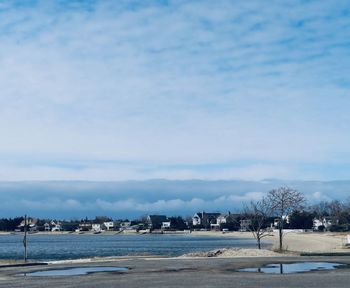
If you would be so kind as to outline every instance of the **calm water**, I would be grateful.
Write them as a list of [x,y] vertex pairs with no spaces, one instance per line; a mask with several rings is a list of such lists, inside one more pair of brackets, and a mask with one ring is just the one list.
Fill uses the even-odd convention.
[[257,268],[246,268],[237,270],[240,272],[254,272],[272,274],[285,274],[298,273],[314,271],[331,270],[346,266],[346,265],[340,263],[320,262],[301,262],[297,263],[283,263],[269,264],[265,266]]
[[69,276],[84,275],[92,273],[105,272],[124,272],[128,271],[128,268],[123,267],[103,266],[99,266],[95,267],[81,267],[65,269],[59,269],[51,270],[39,271],[28,273],[18,274],[21,276],[37,277],[54,276]]
[[[251,248],[256,247],[256,243],[254,239],[244,239],[220,237],[214,237],[183,235],[153,235],[148,234],[144,235],[28,235],[28,258],[35,260],[60,260],[84,258],[102,256],[114,256],[133,255],[150,254],[157,255],[178,256],[188,252],[203,251],[209,251],[218,248],[232,247]],[[23,259],[23,237],[20,235],[5,235],[0,237],[0,259]]]

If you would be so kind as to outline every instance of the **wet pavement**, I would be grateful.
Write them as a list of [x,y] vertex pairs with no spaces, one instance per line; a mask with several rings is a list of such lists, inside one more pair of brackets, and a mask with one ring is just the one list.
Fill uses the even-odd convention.
[[[72,287],[79,288],[102,287],[106,288],[113,287],[133,288],[148,287],[226,287],[266,287],[273,288],[278,287],[293,288],[317,288],[323,287],[342,288],[349,287],[350,279],[350,270],[347,266],[341,269],[314,271],[298,274],[273,274],[238,272],[232,272],[232,270],[263,267],[264,265],[280,263],[289,264],[300,262],[326,262],[346,264],[350,264],[350,257],[281,257],[261,258],[248,257],[244,258],[212,258],[190,259],[158,259],[146,258],[124,259],[103,263],[52,265],[44,267],[21,267],[0,269],[0,287],[46,287]],[[27,273],[44,270],[92,267],[128,267],[128,271],[122,273],[116,272],[102,272],[76,276],[23,277],[15,276],[21,273]]]

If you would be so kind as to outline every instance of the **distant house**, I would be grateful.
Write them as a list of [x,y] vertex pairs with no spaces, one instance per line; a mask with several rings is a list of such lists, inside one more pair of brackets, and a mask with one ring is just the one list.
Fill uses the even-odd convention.
[[[26,226],[32,227],[36,225],[38,221],[36,218],[32,218],[28,217],[27,220],[26,224],[28,225]],[[19,223],[18,228],[24,227],[25,225],[25,220],[22,220],[20,224]]]
[[57,225],[51,228],[52,233],[53,232],[57,232],[62,230],[61,226],[59,225]]
[[167,222],[167,217],[164,215],[149,215],[147,218],[147,224],[148,224],[150,229],[161,229],[162,225],[163,222]]
[[79,231],[90,231],[92,228],[92,223],[88,222],[82,222],[84,223],[80,223],[79,226]]
[[226,224],[227,222],[228,215],[224,214],[222,214],[218,216],[217,219],[217,223],[218,225],[222,224]]
[[236,222],[237,220],[241,215],[239,214],[233,214],[230,212],[226,213],[228,214],[220,214],[217,218],[217,224],[221,225],[222,224],[226,224]]
[[166,221],[168,222],[162,222],[165,223],[163,226],[165,225],[169,225],[169,221],[170,222],[170,226],[169,228],[173,230],[183,230],[188,229],[188,225],[184,220],[182,217],[171,217]]
[[[26,221],[27,226],[27,230],[31,231],[35,231],[37,230],[37,226],[38,220],[35,218],[29,218],[31,217],[27,218],[27,223]],[[20,224],[16,227],[19,228],[20,230],[24,230],[25,224],[25,220],[22,220]]]
[[123,221],[119,223],[119,230],[122,231],[127,229],[131,227],[131,222],[129,221]]
[[122,221],[124,222],[120,222],[120,227],[122,228],[126,228],[131,226],[131,221]]
[[101,224],[97,223],[97,225],[95,222],[93,225],[92,223],[91,230],[94,232],[101,232],[102,231]]
[[233,214],[229,212],[226,214],[221,214],[221,215],[217,217],[217,224],[219,227],[219,229],[231,230],[240,230],[240,221],[242,218],[243,217],[239,214]]
[[250,227],[252,223],[250,219],[244,219],[240,220],[240,231],[245,232],[250,230]]
[[313,221],[313,230],[321,230],[320,227],[322,227],[326,230],[328,230],[333,224],[333,219],[330,217],[325,217],[321,218],[314,218]]
[[44,231],[48,232],[51,231],[51,227],[49,223],[46,222],[43,226],[44,226]]
[[[290,223],[290,216],[288,215],[283,215],[282,218],[283,221],[288,224]],[[274,225],[274,227],[278,227],[279,226],[280,218],[275,218],[274,221],[273,227]]]
[[50,223],[52,228],[51,229],[52,233],[53,232],[61,231],[62,230],[61,223],[59,222],[51,221],[51,223]]
[[193,226],[201,226],[204,228],[208,229],[215,226],[216,228],[217,224],[217,218],[222,214],[218,213],[207,213],[203,211],[195,213],[192,219]]
[[115,229],[114,228],[114,222],[112,221],[107,221],[109,222],[104,222],[103,225],[106,229],[107,231]]
[[211,223],[210,226],[210,230],[212,230],[219,231],[220,229],[220,224],[215,223]]
[[166,230],[171,228],[171,222],[169,221],[165,221],[167,222],[162,222],[161,229],[162,229]]

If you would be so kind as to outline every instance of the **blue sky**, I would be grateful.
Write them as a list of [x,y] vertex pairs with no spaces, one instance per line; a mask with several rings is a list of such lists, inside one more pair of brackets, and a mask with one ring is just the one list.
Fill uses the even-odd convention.
[[0,181],[41,180],[81,180],[100,181],[141,180],[158,178],[167,179],[233,179],[256,180],[271,178],[308,180],[350,179],[350,96],[350,6],[348,1],[188,1],[11,1],[0,1]]

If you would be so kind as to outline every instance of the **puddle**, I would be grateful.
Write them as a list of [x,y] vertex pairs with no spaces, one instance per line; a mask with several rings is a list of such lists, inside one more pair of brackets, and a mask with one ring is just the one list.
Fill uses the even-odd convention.
[[64,269],[48,270],[26,273],[18,274],[21,276],[37,277],[58,276],[69,276],[86,275],[91,273],[106,272],[123,272],[128,271],[128,268],[122,267],[117,267],[109,266],[111,267],[101,266],[97,266],[95,267],[80,267]]
[[234,270],[240,272],[253,272],[257,273],[276,274],[284,274],[299,273],[315,271],[332,270],[340,268],[343,268],[347,266],[346,264],[326,262],[301,262],[297,263],[279,263],[269,264],[261,267],[255,268],[246,268]]

